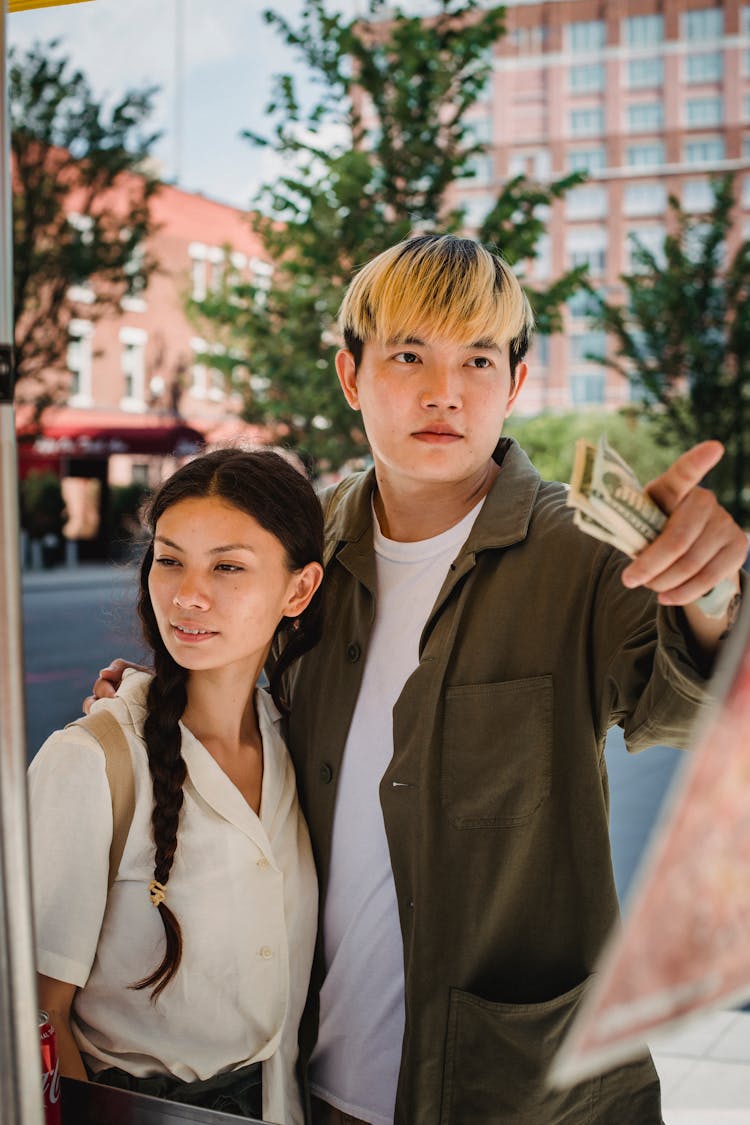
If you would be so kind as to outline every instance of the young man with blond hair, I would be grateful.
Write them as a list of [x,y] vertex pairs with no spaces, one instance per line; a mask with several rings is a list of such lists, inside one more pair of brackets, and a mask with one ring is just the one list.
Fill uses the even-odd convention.
[[[318,865],[323,900],[318,952],[302,1039],[316,1125],[510,1125],[660,1125],[659,1084],[649,1056],[564,1092],[548,1090],[544,1077],[618,912],[609,845],[605,734],[619,722],[631,751],[659,742],[685,746],[720,639],[731,622],[706,618],[692,602],[725,577],[738,578],[747,538],[699,482],[722,454],[716,441],[696,446],[649,486],[651,494],[670,517],[662,534],[635,562],[575,529],[562,484],[543,482],[520,448],[500,433],[528,375],[525,357],[534,318],[518,282],[505,263],[469,239],[423,235],[385,251],[357,273],[343,301],[337,373],[348,403],[362,413],[375,467],[346,479],[323,495],[327,526],[325,639],[294,671],[287,734]],[[116,670],[96,683],[104,695]]]

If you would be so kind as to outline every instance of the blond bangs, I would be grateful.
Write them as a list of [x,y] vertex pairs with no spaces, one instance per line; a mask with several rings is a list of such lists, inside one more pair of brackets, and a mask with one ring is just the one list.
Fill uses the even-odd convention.
[[457,263],[447,240],[415,244],[413,251],[407,241],[379,255],[358,273],[345,296],[340,313],[340,330],[351,332],[362,341],[399,339],[429,329],[456,343],[470,343],[490,339],[501,346],[533,328],[533,313],[519,283],[505,262],[473,243],[474,253]]

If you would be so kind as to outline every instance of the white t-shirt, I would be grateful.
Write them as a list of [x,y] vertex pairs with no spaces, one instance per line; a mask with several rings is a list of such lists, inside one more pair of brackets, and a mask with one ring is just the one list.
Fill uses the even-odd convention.
[[314,1093],[342,1111],[375,1125],[392,1124],[404,1028],[404,978],[402,941],[394,883],[379,796],[379,783],[393,755],[392,711],[406,681],[418,665],[420,636],[448,571],[482,507],[482,501],[457,524],[437,537],[417,542],[396,542],[383,537],[373,512],[377,583],[376,614],[368,646],[362,683],[346,743],[339,779],[333,829],[330,873],[323,921],[326,973],[320,997],[320,1023],[318,1041],[311,1060],[311,1085]]
[[260,815],[256,815],[207,749],[182,727],[182,753],[188,769],[175,858],[167,887],[167,900],[183,930],[183,957],[176,975],[154,1003],[148,989],[135,991],[128,986],[146,976],[162,959],[164,940],[161,918],[150,902],[146,886],[153,877],[152,788],[142,731],[149,676],[129,670],[116,699],[95,705],[111,709],[127,734],[135,776],[135,813],[116,879],[108,898],[107,879],[113,817],[102,749],[89,734],[77,726],[52,734],[29,768],[34,899],[39,972],[79,987],[73,1005],[75,1039],[94,1072],[114,1065],[138,1076],[167,1073],[187,1081],[205,1079],[219,1072],[263,1061],[263,1118],[284,1125],[301,1125],[303,1118],[295,1073],[298,1027],[307,991],[317,922],[317,886],[307,828],[298,805],[293,767],[278,729],[279,715],[269,695],[260,689],[256,696],[264,759]]

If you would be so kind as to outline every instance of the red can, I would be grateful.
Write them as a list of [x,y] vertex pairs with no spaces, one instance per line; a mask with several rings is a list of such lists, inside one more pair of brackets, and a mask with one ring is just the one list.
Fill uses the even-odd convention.
[[39,1017],[39,1026],[41,1046],[42,1068],[42,1083],[45,1119],[46,1125],[62,1125],[60,1098],[60,1086],[59,1063],[56,1045],[55,1033],[46,1012],[40,1010]]

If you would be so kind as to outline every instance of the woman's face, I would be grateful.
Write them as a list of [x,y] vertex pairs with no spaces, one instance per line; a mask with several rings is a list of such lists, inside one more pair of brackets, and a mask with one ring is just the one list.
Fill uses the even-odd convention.
[[160,633],[168,652],[178,664],[194,672],[235,666],[255,678],[266,658],[276,627],[283,616],[295,617],[307,606],[320,581],[322,570],[316,562],[292,573],[288,568],[285,551],[279,540],[249,515],[217,497],[186,499],[175,504],[161,515],[155,528],[154,557],[147,584]]

